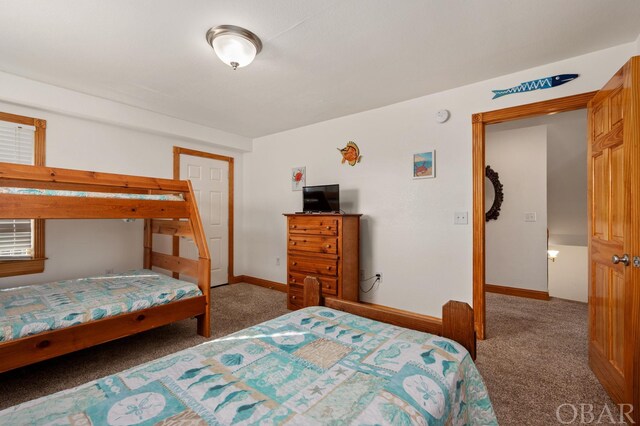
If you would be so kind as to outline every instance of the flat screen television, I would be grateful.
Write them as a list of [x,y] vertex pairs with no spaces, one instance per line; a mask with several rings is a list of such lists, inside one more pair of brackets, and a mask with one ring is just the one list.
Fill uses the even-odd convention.
[[324,212],[339,212],[340,208],[339,197],[339,184],[327,185],[307,186],[303,187],[303,210],[305,213]]

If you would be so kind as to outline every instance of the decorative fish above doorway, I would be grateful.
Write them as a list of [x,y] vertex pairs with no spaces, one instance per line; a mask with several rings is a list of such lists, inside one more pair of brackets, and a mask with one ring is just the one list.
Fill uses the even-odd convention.
[[547,89],[559,86],[569,82],[579,77],[579,74],[560,74],[562,75],[557,75],[530,81],[524,82],[517,86],[506,89],[492,90],[494,94],[492,100],[509,94],[525,92],[536,90]]

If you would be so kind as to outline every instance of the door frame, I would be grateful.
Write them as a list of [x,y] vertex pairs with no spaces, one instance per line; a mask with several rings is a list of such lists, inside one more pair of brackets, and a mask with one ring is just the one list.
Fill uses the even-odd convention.
[[[239,281],[234,275],[234,158],[227,156],[186,148],[185,147],[173,146],[173,179],[180,180],[180,155],[186,155],[199,157],[228,162],[228,256],[228,269],[227,280],[229,285]],[[172,254],[179,257],[179,237],[173,237],[173,243]]]
[[487,125],[552,114],[586,108],[589,101],[598,91],[593,91],[585,93],[485,112],[472,114],[472,165],[473,189],[473,297],[474,322],[477,338],[481,340],[485,338],[486,313],[485,294],[485,207],[484,203],[485,155],[485,131]]

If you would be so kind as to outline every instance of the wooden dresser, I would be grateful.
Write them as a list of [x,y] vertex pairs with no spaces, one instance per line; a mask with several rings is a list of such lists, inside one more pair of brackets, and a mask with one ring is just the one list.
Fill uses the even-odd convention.
[[303,283],[306,277],[315,277],[320,283],[322,296],[331,296],[352,301],[359,301],[359,260],[360,214],[284,214],[287,218],[287,261],[288,309],[294,310],[305,307],[303,299]]

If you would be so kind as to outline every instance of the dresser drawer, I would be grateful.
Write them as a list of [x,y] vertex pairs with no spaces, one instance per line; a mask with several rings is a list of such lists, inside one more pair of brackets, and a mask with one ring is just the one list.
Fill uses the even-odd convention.
[[336,219],[301,217],[295,217],[289,219],[289,234],[307,234],[328,235],[333,236],[338,235],[338,220]]
[[289,284],[288,289],[288,304],[290,309],[298,309],[304,307],[303,294],[303,288],[296,285]]
[[[313,275],[320,283],[321,291],[323,295],[332,295],[337,296],[337,279],[318,275]],[[288,273],[288,284],[303,284],[308,275],[292,272]]]
[[329,237],[305,235],[290,235],[288,244],[289,250],[296,251],[316,253],[322,253],[337,254],[337,238],[333,237]]
[[338,259],[311,258],[299,257],[298,256],[290,255],[288,261],[289,272],[297,272],[323,275],[336,276],[338,267],[337,269]]

